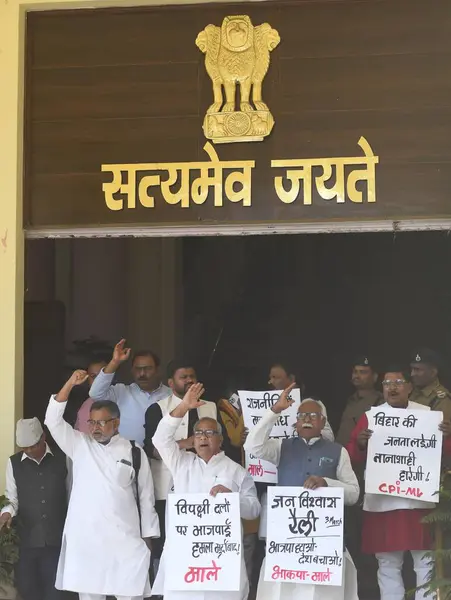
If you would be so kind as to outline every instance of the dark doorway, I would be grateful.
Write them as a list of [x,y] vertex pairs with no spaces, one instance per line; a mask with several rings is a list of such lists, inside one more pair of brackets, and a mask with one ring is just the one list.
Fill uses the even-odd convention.
[[[326,402],[332,423],[335,427],[349,392],[350,362],[354,355],[363,352],[371,354],[381,369],[391,361],[407,363],[414,346],[425,345],[438,350],[446,357],[451,356],[451,238],[444,232],[416,232],[399,234],[300,235],[220,238],[186,238],[184,244],[185,349],[202,365],[210,397],[225,393],[229,387],[265,390],[269,366],[274,359],[285,358],[297,365],[298,376],[303,378],[308,392],[319,395]],[[442,381],[448,383],[448,373],[442,373]]]

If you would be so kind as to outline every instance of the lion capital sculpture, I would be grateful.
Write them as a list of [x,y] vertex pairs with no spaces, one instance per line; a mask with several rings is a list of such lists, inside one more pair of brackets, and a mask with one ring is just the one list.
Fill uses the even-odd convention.
[[[221,27],[209,24],[197,37],[196,44],[205,55],[206,70],[212,81],[214,101],[208,109],[204,130],[209,128],[217,132],[226,122],[224,115],[235,112],[234,126],[243,129],[248,125],[250,134],[254,138],[252,131],[254,123],[259,132],[270,129],[265,133],[256,135],[259,139],[270,132],[274,123],[268,107],[262,97],[262,84],[270,63],[270,52],[276,48],[280,41],[279,33],[267,23],[254,27],[249,17],[244,15],[225,17]],[[235,101],[237,85],[240,90],[239,111],[236,111]],[[216,115],[216,121],[207,118],[211,115]],[[232,138],[223,141],[234,141]]]

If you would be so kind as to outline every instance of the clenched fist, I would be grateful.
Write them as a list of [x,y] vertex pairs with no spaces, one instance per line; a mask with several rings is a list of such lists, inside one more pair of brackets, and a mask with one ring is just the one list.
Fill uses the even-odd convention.
[[276,414],[279,414],[290,407],[294,402],[294,400],[290,398],[290,394],[292,390],[296,387],[296,382],[294,382],[282,392],[279,398],[272,408],[271,410]]
[[86,371],[82,370],[77,370],[75,371],[74,371],[70,378],[69,377],[68,383],[73,386],[76,386],[80,385],[86,381],[88,377],[88,373]]

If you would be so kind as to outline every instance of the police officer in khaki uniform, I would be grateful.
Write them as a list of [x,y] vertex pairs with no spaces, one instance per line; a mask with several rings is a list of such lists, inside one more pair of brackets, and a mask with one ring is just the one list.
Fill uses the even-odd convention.
[[[378,374],[370,358],[366,354],[356,358],[352,364],[352,375],[351,380],[355,390],[354,394],[348,398],[346,406],[341,419],[339,430],[335,440],[343,445],[348,444],[352,432],[361,416],[372,407],[384,403],[383,394],[376,389]],[[376,576],[377,566],[374,556],[362,554],[361,549],[362,523],[362,505],[359,503],[351,507],[345,507],[345,534],[346,546],[351,554],[357,567],[358,575],[359,597],[378,597],[378,588]],[[362,494],[364,489],[363,468],[353,466],[359,482]]]
[[441,364],[440,356],[433,350],[427,348],[423,348],[413,353],[410,364],[411,368],[411,376],[414,387],[409,399],[413,401],[430,407],[430,410],[443,411],[444,421],[449,421],[451,417],[451,394],[439,381],[438,375]]
[[350,441],[351,434],[360,417],[373,406],[383,403],[383,394],[375,389],[377,381],[378,375],[373,365],[367,356],[360,356],[353,362],[352,379],[352,383],[356,391],[348,398],[346,406],[342,416],[339,429],[336,437],[336,441],[344,446]]

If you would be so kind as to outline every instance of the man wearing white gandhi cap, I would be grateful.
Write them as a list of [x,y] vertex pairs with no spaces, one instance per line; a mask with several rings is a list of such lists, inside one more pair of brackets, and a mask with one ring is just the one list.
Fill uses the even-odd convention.
[[19,420],[16,429],[16,443],[21,450],[8,459],[6,471],[6,495],[8,503],[1,511],[0,528],[11,526],[12,519],[16,516],[19,541],[19,558],[16,568],[16,578],[18,590],[23,600],[56,600],[61,597],[61,592],[55,589],[55,580],[67,507],[66,482],[67,473],[65,456],[59,451],[52,451],[47,444],[41,422],[36,418]]
[[16,429],[16,443],[19,448],[30,448],[36,445],[40,440],[44,433],[42,426],[38,418],[35,417],[30,419],[21,419],[17,422]]

